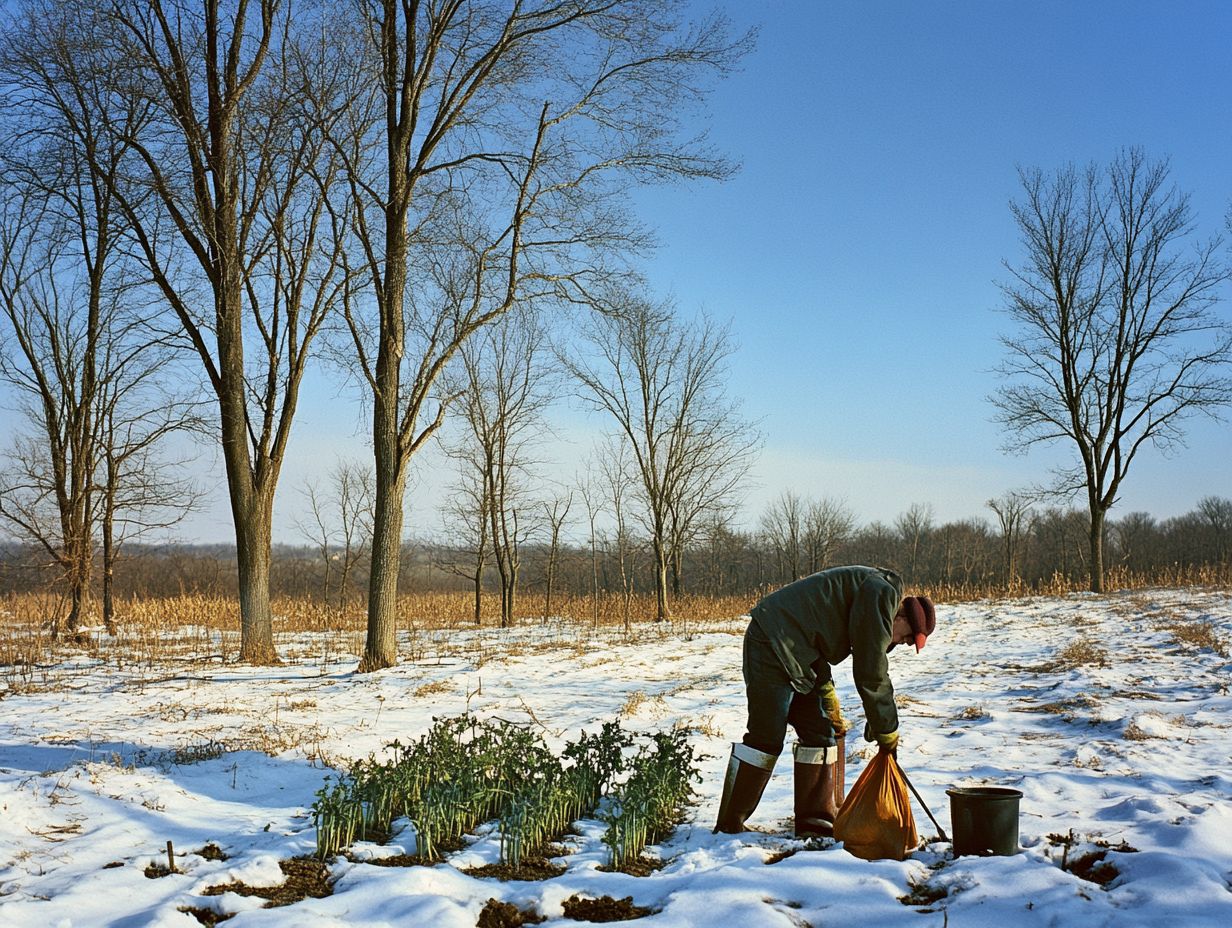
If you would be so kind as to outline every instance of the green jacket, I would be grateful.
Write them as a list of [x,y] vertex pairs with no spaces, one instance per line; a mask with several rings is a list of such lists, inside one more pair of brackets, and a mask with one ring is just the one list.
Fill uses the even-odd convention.
[[763,598],[751,611],[751,617],[767,636],[777,657],[786,669],[794,689],[802,693],[813,692],[832,679],[830,668],[851,656],[854,682],[862,701],[867,722],[863,733],[866,740],[898,730],[898,720],[892,684],[888,671],[887,649],[890,643],[893,619],[903,598],[903,580],[891,570],[859,566],[826,569],[796,581]]

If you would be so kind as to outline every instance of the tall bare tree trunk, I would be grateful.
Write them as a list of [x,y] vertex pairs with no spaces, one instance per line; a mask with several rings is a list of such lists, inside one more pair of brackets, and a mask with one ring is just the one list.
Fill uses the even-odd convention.
[[118,629],[115,618],[113,591],[115,551],[114,524],[116,505],[116,487],[117,483],[113,456],[108,452],[107,459],[106,481],[101,522],[102,562],[102,599],[103,621],[108,634],[115,635]]
[[653,546],[655,558],[656,614],[656,622],[662,622],[670,617],[670,608],[668,598],[668,559],[665,545],[658,539],[662,536],[657,533]]
[[239,660],[261,665],[271,665],[280,663],[274,644],[269,586],[273,494],[240,485],[237,503],[233,503],[236,520],[237,565],[241,622],[241,646]]
[[1093,502],[1091,508],[1091,516],[1089,540],[1090,550],[1090,590],[1094,593],[1104,593],[1104,558],[1103,545],[1106,510],[1097,503]]
[[[370,573],[367,633],[364,653],[359,666],[360,673],[392,666],[397,660],[396,620],[405,488],[405,469],[397,449],[398,439],[397,406],[384,403],[379,396],[374,403],[375,485],[375,505]],[[392,364],[395,383],[397,376],[397,359]]]

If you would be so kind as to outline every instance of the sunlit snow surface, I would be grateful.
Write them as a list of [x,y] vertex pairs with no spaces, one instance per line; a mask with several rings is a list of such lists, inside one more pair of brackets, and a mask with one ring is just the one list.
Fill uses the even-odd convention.
[[[1232,648],[1232,597],[1222,592],[1164,592],[939,606],[937,631],[919,656],[902,647],[890,656],[901,712],[902,765],[948,831],[947,786],[986,783],[1022,790],[1021,854],[1000,858],[952,858],[949,845],[935,840],[903,862],[865,862],[834,846],[767,861],[801,844],[789,838],[792,788],[789,746],[750,826],[743,836],[712,835],[728,741],[743,733],[740,621],[700,627],[650,628],[630,644],[614,633],[570,644],[571,628],[533,625],[511,631],[455,632],[449,658],[430,657],[364,677],[345,664],[303,658],[274,669],[185,663],[120,672],[82,660],[64,669],[62,687],[0,698],[0,922],[1,926],[195,926],[182,905],[235,914],[231,926],[474,926],[485,901],[494,896],[567,925],[561,902],[572,895],[625,897],[657,911],[637,925],[852,926],[965,926],[1232,926],[1232,663],[1217,650],[1178,642],[1169,625],[1209,622],[1223,651]],[[490,832],[436,867],[388,868],[337,860],[333,896],[265,910],[260,898],[201,895],[204,888],[238,879],[257,886],[282,882],[277,861],[314,850],[309,808],[331,762],[381,752],[385,742],[422,735],[434,717],[468,709],[541,726],[553,747],[617,715],[634,731],[689,724],[704,778],[686,823],[653,851],[669,863],[648,878],[606,872],[600,824],[582,822],[563,876],[540,882],[502,882],[468,876],[461,870],[496,858],[498,844]],[[1061,869],[1062,843],[1072,830],[1071,862],[1105,845],[1138,849],[1106,853],[1120,875],[1104,888]],[[1057,657],[1074,642],[1099,643],[1107,661],[1063,666]],[[181,874],[148,880],[144,868],[165,860],[166,840],[173,841]],[[835,671],[847,715],[860,716],[847,665]],[[392,847],[359,846],[358,857],[412,850],[396,836]],[[213,842],[231,857],[213,862],[189,853]],[[858,740],[846,770],[849,786],[864,765]],[[900,902],[918,883],[930,904]],[[931,839],[936,831],[916,806],[920,834]],[[470,651],[457,651],[460,635],[476,638]]]

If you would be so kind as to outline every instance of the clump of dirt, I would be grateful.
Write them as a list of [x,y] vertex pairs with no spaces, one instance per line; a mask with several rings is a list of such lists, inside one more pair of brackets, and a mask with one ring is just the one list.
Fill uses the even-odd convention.
[[151,863],[144,869],[144,875],[151,880],[168,876],[177,871],[173,871],[164,865],[156,863]]
[[1051,843],[1062,845],[1064,849],[1060,865],[1061,869],[1072,873],[1082,879],[1105,887],[1119,876],[1120,872],[1113,862],[1107,860],[1107,855],[1110,850],[1120,853],[1137,853],[1138,849],[1122,840],[1115,845],[1105,839],[1093,838],[1089,841],[1098,849],[1069,859],[1070,849],[1079,841],[1072,830],[1067,834],[1049,833],[1046,837]]
[[253,887],[239,881],[208,887],[202,894],[207,896],[220,895],[226,892],[234,892],[243,896],[254,896],[268,900],[264,908],[270,908],[289,905],[309,897],[322,898],[332,894],[332,887],[328,880],[328,871],[324,862],[312,857],[287,859],[279,862],[280,867],[287,879],[282,884],[272,887]]
[[428,865],[430,862],[417,855],[401,854],[376,858],[358,858],[348,853],[344,855],[350,862],[385,867],[407,867],[423,865]]
[[125,861],[113,861],[103,865],[102,869],[110,869],[117,868],[125,866]]
[[775,864],[791,857],[800,852],[814,852],[830,850],[836,846],[836,841],[831,837],[812,837],[805,839],[803,845],[785,848],[769,856],[764,862],[768,865]]
[[488,864],[463,870],[469,875],[480,878],[493,878],[504,881],[537,881],[549,879],[559,876],[565,872],[566,866],[554,862],[554,858],[564,857],[571,853],[571,849],[560,844],[549,844],[543,848],[541,852],[533,856],[524,856],[517,867],[504,863]]
[[194,916],[199,923],[210,928],[233,917],[235,913],[218,913],[206,908],[187,906],[179,906],[178,911]]
[[912,884],[910,894],[898,897],[899,902],[908,906],[930,906],[946,897],[948,892],[945,888],[936,886],[926,882]]
[[1108,850],[1100,850],[1082,855],[1069,862],[1068,870],[1080,878],[1097,884],[1101,886],[1106,886],[1119,876],[1119,870],[1110,862],[1106,860]]
[[564,916],[575,920],[593,922],[613,922],[642,918],[653,914],[653,909],[634,905],[630,895],[618,900],[609,896],[587,899],[575,895],[562,902]]
[[211,842],[193,853],[207,860],[216,861],[224,861],[230,858],[217,844]]
[[547,918],[532,911],[525,911],[510,903],[499,901],[490,897],[479,917],[476,928],[519,928],[524,925],[544,922]]
[[463,870],[468,875],[479,878],[493,878],[503,881],[538,881],[559,877],[567,868],[545,857],[523,858],[518,866],[502,863],[489,864]]
[[663,869],[667,866],[668,861],[652,857],[640,856],[635,859],[627,862],[620,867],[601,866],[597,869],[604,872],[617,872],[637,877],[647,877]]

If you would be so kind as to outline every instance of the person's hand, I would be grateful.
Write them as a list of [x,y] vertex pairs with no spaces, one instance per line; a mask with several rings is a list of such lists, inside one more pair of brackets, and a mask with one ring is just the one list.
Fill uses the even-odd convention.
[[896,729],[893,733],[879,734],[875,736],[880,754],[888,754],[897,760],[897,752],[899,741],[899,734]]
[[822,685],[819,693],[823,710],[833,729],[836,736],[841,737],[851,730],[853,724],[842,715],[840,702],[833,681],[831,680]]

